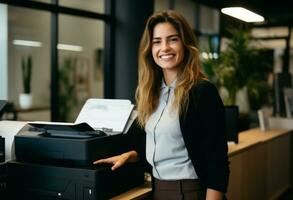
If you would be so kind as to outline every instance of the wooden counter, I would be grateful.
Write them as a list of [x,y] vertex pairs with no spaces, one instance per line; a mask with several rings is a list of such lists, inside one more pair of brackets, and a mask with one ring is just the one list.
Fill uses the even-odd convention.
[[258,129],[253,129],[239,133],[239,144],[235,144],[229,145],[229,152],[230,170],[229,185],[227,195],[228,199],[246,200],[249,199],[253,200],[264,199],[276,199],[287,190],[289,189],[291,182],[290,177],[291,163],[291,152],[292,146],[291,142],[292,136],[292,130],[278,129],[273,129],[263,132]]
[[256,129],[252,129],[239,133],[239,143],[237,144],[229,143],[228,148],[228,153],[229,157],[234,155],[254,146],[259,144],[273,139],[283,135],[286,135],[291,132],[290,130],[280,129],[273,129],[265,131],[262,131],[258,128],[254,128]]
[[[287,129],[273,129],[263,132],[258,128],[240,132],[239,135],[239,144],[228,144],[228,150],[230,165],[230,170],[229,185],[227,195],[228,199],[246,200],[271,199],[275,199],[290,187],[290,178],[291,153],[291,135],[292,131]],[[133,189],[127,192],[113,198],[113,200],[146,199],[148,198],[151,192],[151,186],[149,182],[144,185]]]

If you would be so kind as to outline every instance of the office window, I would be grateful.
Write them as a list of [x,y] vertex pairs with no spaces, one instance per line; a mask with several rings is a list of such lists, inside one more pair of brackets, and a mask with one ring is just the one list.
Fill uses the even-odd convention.
[[[93,12],[98,13],[105,13],[104,8],[104,0],[59,0],[58,3],[59,7],[60,6],[77,9]],[[56,4],[51,0],[26,0],[29,1],[33,1],[38,2],[52,4]]]
[[[73,121],[76,118],[82,106],[88,98],[103,98],[104,94],[103,87],[104,89],[104,68],[103,63],[104,41],[104,23],[103,21],[65,15],[59,15],[59,42],[58,46],[59,62],[59,80],[60,88],[59,95],[63,98],[64,102],[60,102],[60,115],[66,114],[70,110],[70,115],[61,120]],[[66,81],[70,84],[67,87],[69,88],[64,88]],[[64,108],[64,104],[68,106],[68,110]],[[72,85],[71,92],[68,90]],[[67,105],[69,103],[71,100],[71,105]],[[69,78],[69,82],[66,79]]]
[[104,10],[104,0],[69,0],[59,0],[59,5],[62,6],[79,9],[94,12],[101,13],[105,13]]
[[[75,67],[71,70],[70,81],[74,84],[79,83],[76,92],[71,93],[75,100],[73,105],[77,113],[86,99],[90,97],[103,98],[105,94],[111,94],[113,89],[109,86],[113,77],[108,69],[104,79],[104,55],[110,56],[109,49],[111,52],[114,45],[111,37],[112,32],[111,12],[110,3],[107,7],[108,1],[100,0],[29,0],[25,0],[32,3],[23,4],[19,1],[8,1],[6,6],[14,7],[15,12],[11,12],[10,19],[13,23],[18,24],[25,20],[27,30],[23,31],[23,27],[16,30],[28,37],[35,40],[28,40],[38,45],[37,47],[10,47],[9,54],[9,66],[5,64],[3,71],[9,68],[9,72],[10,81],[3,80],[10,86],[4,86],[5,91],[0,94],[3,96],[9,91],[8,100],[18,105],[18,94],[21,89],[20,72],[16,72],[16,68],[10,66],[22,61],[19,54],[26,54],[25,58],[32,57],[34,65],[42,59],[42,67],[50,66],[40,72],[44,74],[37,77],[43,82],[37,86],[32,86],[43,89],[33,89],[39,91],[41,97],[34,97],[34,105],[24,112],[29,112],[37,106],[45,107],[49,107],[49,118],[43,119],[38,116],[33,120],[62,121],[62,116],[59,116],[59,108],[64,108],[64,104],[59,103],[63,97],[59,92],[61,85],[57,86],[59,81],[64,84],[64,77],[57,74],[62,73],[62,67],[69,60],[69,65],[73,59],[76,66],[86,66],[84,67]],[[5,44],[13,41],[14,36],[12,30],[9,36],[9,39],[5,39]],[[42,17],[33,13],[46,13],[47,22],[44,22]],[[90,75],[85,82],[82,76],[85,72]],[[43,52],[47,52],[47,56],[43,59]],[[108,34],[104,36],[104,32],[107,27]],[[7,20],[0,22],[5,26]],[[30,31],[32,33],[30,37],[27,36]],[[106,54],[104,48],[108,49]],[[42,41],[45,37],[47,41]],[[36,84],[34,79],[32,84]],[[103,83],[107,79],[107,84]],[[103,92],[105,87],[107,92]],[[71,119],[75,119],[73,114]],[[35,22],[36,26],[31,25]],[[104,11],[106,7],[109,9]],[[41,23],[42,27],[37,23]],[[109,23],[106,26],[105,22]],[[110,60],[107,57],[106,61]]]
[[[50,120],[50,115],[49,111],[50,99],[50,50],[51,46],[50,41],[50,13],[48,12],[11,6],[8,6],[8,99],[14,103],[18,108],[19,102],[19,95],[24,92],[22,78],[22,61],[30,56],[32,59],[32,68],[31,91],[33,98],[32,108],[47,108],[47,112],[43,113],[38,116],[38,120]],[[32,120],[35,118],[28,116],[23,120]],[[21,112],[18,119],[22,121]]]

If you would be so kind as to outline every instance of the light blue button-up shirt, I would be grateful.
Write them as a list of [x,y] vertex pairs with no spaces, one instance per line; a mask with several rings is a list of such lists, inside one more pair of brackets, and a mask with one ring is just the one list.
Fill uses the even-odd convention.
[[176,83],[175,79],[169,87],[162,80],[161,93],[158,107],[155,111],[150,117],[146,124],[145,129],[146,133],[146,157],[148,162],[152,165],[153,169],[153,174],[155,178],[162,180],[196,179],[198,178],[194,168],[188,154],[182,135],[180,127],[179,118],[177,110],[172,108],[172,102],[174,98],[174,90]]

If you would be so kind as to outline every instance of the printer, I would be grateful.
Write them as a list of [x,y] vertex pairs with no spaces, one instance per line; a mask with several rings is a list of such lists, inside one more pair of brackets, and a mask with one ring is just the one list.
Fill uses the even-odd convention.
[[108,135],[101,131],[95,130],[86,123],[67,125],[32,123],[28,123],[15,135],[14,142],[15,160],[7,162],[8,168],[8,180],[7,185],[9,193],[11,199],[43,199],[90,200],[100,200],[107,199],[126,191],[136,186],[143,184],[144,180],[144,171],[142,166],[137,163],[126,164],[113,172],[110,165],[93,165],[92,162],[98,159],[120,154],[131,149],[128,144],[127,133],[122,134]]
[[103,131],[95,130],[86,123],[68,125],[33,123],[26,124],[15,137],[15,155],[18,161],[41,162],[49,162],[70,164],[76,166],[88,166],[92,164],[92,162],[98,159],[104,158],[120,154],[129,150],[127,146],[127,134],[106,135]]

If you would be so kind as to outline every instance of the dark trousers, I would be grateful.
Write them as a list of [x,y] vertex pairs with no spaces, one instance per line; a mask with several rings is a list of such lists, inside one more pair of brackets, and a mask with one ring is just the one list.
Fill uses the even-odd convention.
[[206,189],[202,187],[199,181],[199,180],[192,179],[169,181],[164,181],[156,179],[154,179],[154,200],[204,200],[206,195]]

